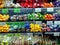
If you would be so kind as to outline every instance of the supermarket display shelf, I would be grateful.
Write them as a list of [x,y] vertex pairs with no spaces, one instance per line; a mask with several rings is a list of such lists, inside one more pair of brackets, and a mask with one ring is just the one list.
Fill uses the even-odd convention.
[[44,13],[48,12],[46,13],[52,13],[56,12],[60,10],[60,7],[53,7],[51,8],[34,8],[34,12],[46,12]]
[[18,15],[22,14],[25,14],[32,13],[34,9],[32,8],[2,8],[4,9],[0,9],[0,13],[5,14],[11,14],[9,15],[20,14]]
[[18,15],[22,14],[26,14],[34,12],[52,12],[50,13],[55,12],[60,9],[59,7],[54,7],[56,8],[6,8],[0,9],[0,13],[5,14],[11,14],[9,15],[20,14]]
[[35,21],[33,20],[19,20],[21,21],[17,20],[19,21],[13,21],[10,20],[6,21],[0,21],[1,22],[19,22],[24,21],[22,22],[27,21]]
[[0,34],[3,33],[25,33],[23,34],[27,33],[30,33],[42,35],[44,33],[40,32],[0,32]]
[[26,20],[14,21],[9,20],[7,21],[0,21],[1,22],[28,22],[33,21],[31,22],[40,21],[45,22],[50,21],[54,22],[55,21],[60,21],[60,20]]
[[47,34],[56,36],[60,36],[60,32],[46,32],[43,34]]
[[60,32],[45,32],[45,34],[51,34],[58,33]]
[[37,34],[42,35],[49,35],[60,36],[60,32],[0,32],[0,34],[5,33],[3,34],[8,33],[6,34],[11,33],[31,33],[35,34],[39,35]]
[[[23,14],[21,15],[26,14],[38,12],[43,12],[48,13],[48,12],[52,13],[55,12],[60,11],[60,7],[55,7],[53,8],[6,8],[0,9],[0,13],[3,14],[15,15],[18,14],[16,15],[20,15]],[[26,21],[60,21],[58,20],[25,20]],[[31,33],[31,32],[6,32],[7,33]],[[45,32],[45,34],[54,34],[56,32]],[[15,22],[15,21],[7,20],[9,21],[5,21],[6,22]],[[24,20],[23,20],[22,20],[19,22],[24,21]],[[44,33],[42,32],[38,32],[39,33]],[[37,33],[36,32],[32,32],[33,33]],[[5,22],[3,21],[1,21],[1,22]],[[4,32],[0,32],[3,33],[4,33]],[[17,21],[18,22],[20,21]],[[58,33],[58,32],[57,31],[57,33]],[[59,32],[59,34],[60,34],[60,33]]]
[[19,22],[23,21],[24,22],[29,21],[27,22],[32,21],[32,22],[36,21],[40,21],[44,22],[49,21],[54,21],[52,22],[56,21],[60,21],[60,20],[19,20],[21,21],[17,20],[19,21],[13,21],[10,20],[6,21],[0,21],[1,22]]

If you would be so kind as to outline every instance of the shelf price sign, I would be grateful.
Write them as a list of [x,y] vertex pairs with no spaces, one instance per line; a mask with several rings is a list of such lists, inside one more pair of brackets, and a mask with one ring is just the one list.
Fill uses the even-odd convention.
[[4,8],[6,9],[2,9],[2,13],[8,13],[8,8]]
[[19,8],[14,8],[14,13],[20,13],[21,9]]
[[35,8],[35,12],[41,12],[41,8]]
[[54,36],[59,36],[59,32],[54,32]]
[[47,12],[54,12],[54,8],[47,8]]

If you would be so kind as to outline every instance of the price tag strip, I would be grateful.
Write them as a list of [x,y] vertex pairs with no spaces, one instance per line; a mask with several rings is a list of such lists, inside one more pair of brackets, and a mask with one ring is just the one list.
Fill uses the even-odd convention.
[[59,32],[54,32],[54,36],[59,36]]
[[2,9],[2,13],[8,13],[8,8],[4,8],[6,9]]
[[54,12],[54,8],[47,8],[47,12]]
[[14,13],[20,13],[21,9],[19,8],[14,8]]
[[35,12],[41,12],[41,8],[35,8]]

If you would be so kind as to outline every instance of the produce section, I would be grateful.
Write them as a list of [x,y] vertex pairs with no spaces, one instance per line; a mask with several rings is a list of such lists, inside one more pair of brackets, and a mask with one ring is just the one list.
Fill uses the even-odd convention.
[[60,30],[60,21],[53,21],[55,22],[51,21],[46,21],[48,22],[40,21],[24,21],[26,22],[23,21],[21,22],[0,22],[0,32],[60,32],[59,28]]
[[60,0],[0,0],[0,45],[60,45]]
[[[24,34],[23,33],[17,33],[18,34],[14,33],[14,34],[10,33],[9,34],[0,34],[0,37],[1,39],[0,39],[0,45],[4,44],[3,45],[14,45],[15,44],[15,45],[59,45],[59,41],[58,41],[58,38],[54,36],[51,37],[51,35],[48,35],[48,36],[47,35],[42,36],[42,35],[39,34],[35,34],[33,35],[33,33],[24,33]],[[1,40],[3,40],[1,41]],[[2,38],[1,37],[2,37]]]
[[42,6],[42,8],[55,7],[60,7],[60,1],[58,0],[53,0],[55,1],[51,0],[32,0],[34,1],[30,0],[4,0],[6,1],[2,0],[0,2],[0,8],[9,7],[15,7],[28,8],[39,8],[37,7],[41,8]]
[[60,14],[56,13],[52,14],[47,14],[35,13],[29,13],[29,14],[17,15],[11,15],[11,16],[7,14],[8,15],[4,14],[5,15],[0,14],[0,18],[1,16],[0,21],[0,22],[3,21],[3,22],[6,21],[32,21],[30,20],[34,21],[32,20],[41,21],[47,20],[45,21],[51,21],[52,19],[52,21],[56,20],[60,20]]

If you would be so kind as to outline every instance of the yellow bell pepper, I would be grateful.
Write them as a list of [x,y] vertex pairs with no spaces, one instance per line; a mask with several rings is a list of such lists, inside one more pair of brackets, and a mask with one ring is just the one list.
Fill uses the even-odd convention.
[[41,33],[42,29],[41,31],[41,26],[38,24],[32,24],[31,22],[30,26],[31,30],[29,31],[34,32],[39,32],[40,31]]

